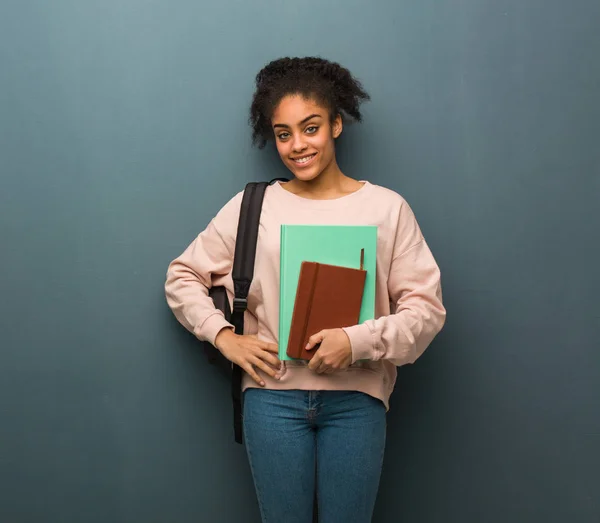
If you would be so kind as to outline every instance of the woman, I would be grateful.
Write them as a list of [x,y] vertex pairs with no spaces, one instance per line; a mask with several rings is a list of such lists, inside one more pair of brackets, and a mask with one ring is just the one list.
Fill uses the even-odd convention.
[[[313,494],[316,485],[321,523],[370,522],[378,489],[385,444],[386,414],[396,377],[396,367],[416,361],[445,323],[445,310],[442,304],[439,269],[424,239],[409,204],[397,193],[366,181],[358,181],[343,174],[336,161],[335,144],[347,119],[361,120],[360,104],[370,97],[346,68],[319,58],[283,58],[270,63],[258,73],[251,111],[254,143],[262,148],[273,139],[280,158],[293,175],[291,182],[269,185],[263,203],[254,274],[246,317],[246,335],[237,335],[207,294],[211,285],[224,285],[233,293],[231,271],[242,192],[230,200],[180,257],[170,264],[166,285],[167,300],[178,320],[199,338],[213,343],[229,360],[244,368],[244,435],[263,522],[307,523],[311,521]],[[311,362],[280,362],[277,356],[279,301],[279,241],[281,224],[335,224],[374,225],[378,227],[376,290],[376,318],[359,325],[314,333],[309,342],[310,349],[320,344]]]

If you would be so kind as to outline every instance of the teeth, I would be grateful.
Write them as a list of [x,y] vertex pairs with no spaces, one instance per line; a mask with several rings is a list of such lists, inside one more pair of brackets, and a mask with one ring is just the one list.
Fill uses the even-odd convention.
[[294,160],[298,163],[305,163],[312,159],[314,155],[313,155],[299,159]]

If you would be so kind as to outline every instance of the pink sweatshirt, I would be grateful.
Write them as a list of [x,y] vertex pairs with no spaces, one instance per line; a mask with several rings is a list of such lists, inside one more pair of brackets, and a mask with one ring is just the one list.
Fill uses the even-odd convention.
[[[440,272],[408,203],[398,193],[367,182],[356,192],[333,200],[316,200],[304,198],[289,192],[277,182],[266,190],[260,222],[254,276],[250,290],[245,321],[245,332],[268,342],[277,343],[279,314],[279,266],[280,228],[282,224],[374,225],[378,227],[375,319],[344,329],[351,342],[353,363],[347,370],[319,375],[309,369],[305,362],[287,361],[282,367],[279,380],[257,371],[266,384],[265,388],[279,389],[328,390],[351,390],[360,391],[379,399],[389,408],[389,398],[396,380],[396,366],[412,363],[421,355],[443,326],[446,312],[442,302]],[[211,285],[224,285],[233,300],[232,264],[239,212],[243,193],[240,192],[228,202],[184,252],[169,265],[165,287],[167,301],[179,321],[200,339],[213,343],[218,332],[224,328],[232,328],[207,294]],[[259,386],[245,373],[242,388]]]

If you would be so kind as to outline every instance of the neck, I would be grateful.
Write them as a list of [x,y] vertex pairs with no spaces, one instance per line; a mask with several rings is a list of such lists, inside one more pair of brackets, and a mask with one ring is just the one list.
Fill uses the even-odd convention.
[[324,171],[321,172],[316,178],[306,181],[302,181],[295,178],[285,185],[287,189],[296,194],[315,199],[327,199],[339,196],[353,190],[349,188],[349,184],[356,182],[343,174],[334,158]]

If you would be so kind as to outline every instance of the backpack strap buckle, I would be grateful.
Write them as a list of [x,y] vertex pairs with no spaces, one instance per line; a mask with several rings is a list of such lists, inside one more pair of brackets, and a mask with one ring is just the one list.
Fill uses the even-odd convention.
[[236,312],[243,312],[247,309],[248,305],[248,300],[245,298],[234,297],[233,302],[233,311]]

